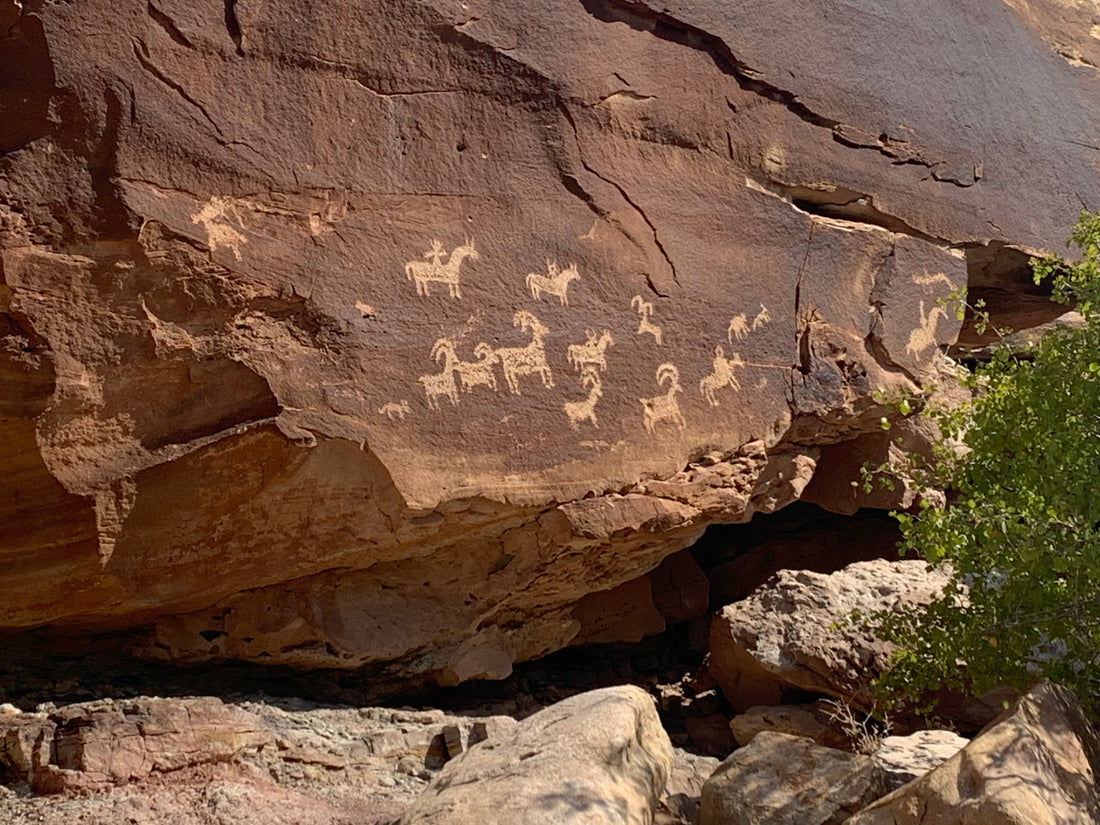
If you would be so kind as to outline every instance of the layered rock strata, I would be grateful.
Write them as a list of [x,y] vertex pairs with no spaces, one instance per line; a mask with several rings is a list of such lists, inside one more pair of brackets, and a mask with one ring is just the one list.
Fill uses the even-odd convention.
[[[903,19],[865,3],[679,3],[673,11],[647,0],[551,0],[534,9],[478,0],[336,3],[0,2],[0,560],[4,565],[0,628],[134,629],[137,651],[172,659],[236,658],[309,667],[379,666],[381,679],[455,681],[507,675],[512,664],[584,639],[613,637],[601,612],[576,608],[586,597],[625,586],[645,609],[648,572],[715,521],[738,521],[785,505],[832,472],[855,472],[820,451],[878,430],[880,419],[900,415],[890,399],[936,383],[936,354],[959,326],[942,301],[973,277],[1016,284],[1032,249],[1057,248],[1080,207],[1100,204],[1094,165],[1099,91],[1090,40],[1057,3],[937,0]],[[628,636],[668,620],[657,601],[626,623]]]

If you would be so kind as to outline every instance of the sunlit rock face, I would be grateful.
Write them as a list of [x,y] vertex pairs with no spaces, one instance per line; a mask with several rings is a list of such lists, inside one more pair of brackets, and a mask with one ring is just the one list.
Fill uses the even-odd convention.
[[870,2],[753,3],[550,0],[536,5],[428,0],[341,2],[0,2],[0,558],[4,563],[0,626],[132,631],[139,652],[175,659],[227,657],[311,667],[377,665],[384,677],[452,682],[507,675],[512,664],[587,638],[615,638],[593,595],[630,585],[626,636],[666,622],[646,574],[716,521],[744,521],[858,469],[822,457],[822,448],[859,439],[899,412],[883,400],[942,381],[936,355],[959,325],[942,300],[973,277],[1004,287],[1020,282],[1029,250],[1057,249],[1080,208],[1100,205],[1095,163],[1100,99],[1091,16],[1058,3],[938,0],[901,16]]

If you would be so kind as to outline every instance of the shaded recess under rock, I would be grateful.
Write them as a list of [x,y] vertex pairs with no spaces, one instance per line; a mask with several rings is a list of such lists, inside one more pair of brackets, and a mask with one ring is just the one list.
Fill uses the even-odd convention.
[[[680,596],[666,599],[651,573],[713,523],[740,522],[806,497],[842,511],[909,502],[860,499],[848,483],[863,455],[883,451],[879,420],[900,415],[884,398],[950,381],[939,355],[960,325],[938,302],[973,276],[1015,285],[1028,252],[1057,248],[1081,206],[1100,206],[1095,157],[1100,81],[1086,63],[1095,45],[1055,1],[931,0],[918,15],[883,15],[874,3],[688,0],[671,9],[648,0],[551,0],[530,8],[478,0],[370,0],[361,4],[226,3],[0,2],[0,504],[3,630],[50,627],[57,636],[106,632],[137,656],[192,662],[229,659],[302,668],[371,668],[373,684],[401,688],[505,677],[514,665],[581,641],[638,639],[699,608],[688,567],[665,577]],[[622,622],[598,594],[636,607]]]

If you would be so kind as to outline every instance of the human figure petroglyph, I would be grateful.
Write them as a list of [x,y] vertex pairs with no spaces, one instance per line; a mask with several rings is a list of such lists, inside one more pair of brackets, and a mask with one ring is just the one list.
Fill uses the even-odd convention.
[[720,405],[714,393],[723,387],[730,386],[736,390],[740,390],[740,384],[734,373],[734,367],[745,366],[738,352],[734,353],[732,358],[726,358],[722,344],[715,347],[715,356],[711,373],[705,376],[700,382],[700,392],[712,407]]
[[652,303],[646,301],[639,295],[634,295],[631,300],[631,306],[639,315],[639,326],[637,332],[639,335],[648,333],[652,335],[657,345],[662,345],[662,331],[661,327],[651,321],[654,310]]
[[424,253],[425,261],[412,261],[405,264],[406,277],[415,283],[417,294],[421,296],[429,296],[429,283],[435,282],[447,285],[451,298],[461,298],[460,279],[460,267],[466,259],[477,260],[479,256],[472,239],[467,238],[464,244],[456,247],[450,254],[447,261],[443,262],[445,251],[440,241],[433,239],[431,249]]
[[910,334],[906,349],[907,354],[918,358],[922,356],[925,350],[936,344],[936,332],[940,318],[948,318],[948,313],[943,306],[937,305],[929,312],[925,314],[925,304],[922,299],[919,303],[919,308],[921,321],[920,326],[913,330]]
[[240,245],[248,242],[247,237],[237,230],[232,224],[243,229],[244,225],[233,199],[226,196],[216,195],[210,198],[202,208],[190,216],[193,223],[201,224],[207,235],[207,243],[212,253],[223,247],[231,250],[236,260],[241,261]]
[[746,315],[742,313],[731,318],[729,324],[727,332],[727,338],[729,343],[733,343],[734,340],[743,340],[749,333],[749,328]]
[[687,426],[675,396],[683,391],[679,379],[679,371],[672,363],[663,363],[656,370],[656,380],[659,386],[668,386],[666,393],[662,395],[649,398],[640,398],[639,400],[643,407],[643,419],[646,430],[650,433],[654,432],[656,424],[662,421],[669,421],[677,425],[680,430]]
[[540,300],[543,292],[558,297],[561,305],[568,306],[568,297],[567,293],[569,285],[572,281],[578,280],[580,276],[575,263],[571,264],[563,270],[559,268],[558,263],[547,259],[547,275],[529,273],[526,277],[525,281],[533,299]]
[[769,312],[765,305],[761,303],[761,309],[754,318],[752,322],[752,330],[754,331],[758,329],[771,321]]
[[399,402],[389,402],[384,404],[376,410],[379,415],[384,415],[390,420],[404,420],[405,416],[410,412],[408,401],[403,399]]
[[488,343],[481,342],[474,348],[474,355],[478,360],[474,362],[457,362],[454,367],[462,392],[469,392],[476,386],[489,386],[493,391],[497,391],[497,382],[495,376],[495,365],[499,359],[492,347]]
[[592,364],[584,367],[580,380],[581,385],[589,389],[589,394],[585,399],[578,401],[568,401],[563,404],[563,408],[570,422],[572,430],[579,430],[580,424],[584,421],[590,421],[593,426],[598,427],[598,422],[595,412],[595,407],[598,401],[602,396],[602,385],[598,368]]
[[586,334],[587,341],[583,344],[571,344],[567,349],[567,356],[574,369],[581,370],[589,366],[594,366],[601,370],[606,369],[605,350],[614,344],[610,331],[606,329],[597,337],[593,330],[587,329]]
[[531,342],[524,347],[501,348],[494,351],[501,364],[507,384],[511,393],[520,394],[518,378],[525,375],[538,374],[546,388],[554,386],[551,370],[547,364],[543,340],[548,330],[533,314],[525,310],[519,310],[514,314],[513,325],[531,333]]
[[446,396],[454,406],[459,402],[458,390],[455,378],[455,370],[458,360],[453,342],[447,338],[440,338],[435,343],[431,351],[431,358],[437,362],[442,362],[443,368],[441,373],[421,375],[418,380],[424,388],[429,408],[434,409],[439,409],[439,397]]

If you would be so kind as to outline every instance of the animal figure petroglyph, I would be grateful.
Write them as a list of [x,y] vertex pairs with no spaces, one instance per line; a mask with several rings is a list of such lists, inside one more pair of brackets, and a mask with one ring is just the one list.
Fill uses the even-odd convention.
[[749,333],[749,329],[746,315],[742,313],[731,318],[729,324],[727,332],[727,338],[729,343],[733,343],[734,340],[743,340]]
[[761,309],[754,318],[752,322],[752,330],[754,331],[771,321],[770,315],[765,305],[761,303]]
[[453,342],[447,338],[440,338],[435,343],[431,351],[431,358],[437,362],[443,362],[443,369],[441,373],[421,375],[418,380],[424,388],[429,408],[434,409],[439,409],[439,397],[446,396],[454,406],[459,402],[458,390],[455,378],[455,370],[458,360]]
[[583,369],[580,381],[583,386],[589,388],[589,394],[585,399],[578,401],[568,401],[564,403],[563,408],[570,422],[572,430],[579,430],[580,423],[587,420],[591,422],[593,426],[598,427],[598,423],[595,411],[596,404],[602,396],[602,385],[598,370],[594,365],[588,365]]
[[639,295],[634,295],[631,300],[631,306],[639,315],[639,326],[637,332],[638,335],[648,333],[652,335],[657,345],[662,345],[662,332],[661,327],[651,321],[654,310],[653,304],[645,300]]
[[547,268],[548,272],[545,276],[530,272],[526,277],[525,281],[533,299],[540,300],[543,292],[558,297],[561,305],[568,306],[567,292],[570,283],[580,278],[576,265],[572,263],[562,271],[556,262],[547,259]]
[[913,330],[910,334],[906,349],[907,354],[919,358],[930,347],[936,344],[936,332],[940,318],[947,318],[948,314],[945,308],[938,305],[926,314],[924,301],[920,300],[919,307],[921,322],[920,326]]
[[390,420],[404,420],[406,414],[410,413],[410,408],[406,399],[399,402],[389,402],[378,408],[377,413],[380,415],[385,415]]
[[640,398],[639,400],[643,407],[643,419],[646,430],[652,434],[656,424],[662,421],[670,421],[682,429],[687,425],[675,396],[683,391],[679,379],[678,369],[671,363],[663,363],[656,370],[656,380],[659,386],[669,385],[665,394],[649,398]]
[[711,406],[719,406],[718,401],[715,396],[715,392],[723,387],[730,386],[736,390],[740,390],[740,384],[734,373],[734,367],[745,366],[738,352],[734,353],[732,358],[726,359],[723,346],[717,345],[715,351],[712,372],[704,377],[700,382],[700,391]]
[[458,362],[454,365],[459,384],[463,392],[469,392],[475,386],[487,386],[496,392],[497,386],[494,366],[499,359],[491,346],[483,342],[475,346],[474,353],[478,360],[474,362]]
[[230,224],[234,223],[243,230],[244,225],[233,199],[226,196],[215,195],[199,210],[190,216],[193,223],[201,224],[206,232],[208,245],[212,253],[223,247],[230,249],[236,260],[241,261],[240,245],[248,242],[248,238]]
[[438,282],[448,286],[450,298],[461,298],[460,281],[460,266],[467,258],[474,260],[480,258],[472,239],[467,238],[463,245],[456,247],[450,254],[447,261],[443,263],[444,249],[438,240],[432,240],[432,248],[424,253],[425,261],[412,261],[405,264],[406,277],[415,283],[417,294],[423,296],[429,295],[429,283]]
[[520,394],[518,378],[525,375],[539,374],[545,387],[554,387],[551,370],[547,364],[543,340],[548,330],[533,314],[525,310],[519,310],[514,315],[513,322],[515,326],[531,333],[532,338],[529,344],[524,347],[502,348],[495,350],[495,354],[501,364],[507,384],[511,393]]
[[587,329],[586,334],[587,341],[583,344],[571,344],[567,349],[567,356],[574,369],[581,370],[589,366],[596,367],[601,370],[606,369],[605,350],[614,343],[611,333],[606,329],[597,337],[593,330]]
[[955,286],[945,273],[938,273],[931,275],[913,276],[913,283],[923,286],[930,286],[937,283],[941,283],[945,285],[949,291],[954,290]]

